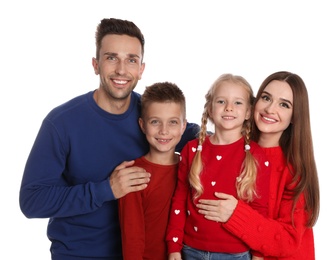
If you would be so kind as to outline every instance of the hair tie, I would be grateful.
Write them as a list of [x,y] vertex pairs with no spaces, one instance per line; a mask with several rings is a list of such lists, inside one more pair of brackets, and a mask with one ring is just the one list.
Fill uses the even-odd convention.
[[245,151],[249,151],[250,150],[250,146],[251,145],[247,144],[245,146]]
[[202,151],[202,145],[198,145],[197,147],[197,151]]

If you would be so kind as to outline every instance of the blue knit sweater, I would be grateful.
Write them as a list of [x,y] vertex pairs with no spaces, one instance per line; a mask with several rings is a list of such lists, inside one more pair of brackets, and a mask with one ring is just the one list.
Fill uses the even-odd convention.
[[[51,247],[52,259],[68,260],[73,259],[122,259],[121,252],[121,235],[119,224],[117,204],[109,184],[109,176],[116,166],[125,161],[141,157],[148,151],[148,144],[137,123],[140,112],[140,94],[133,92],[129,109],[123,114],[117,115],[111,114],[101,109],[93,99],[93,91],[75,98],[52,110],[43,121],[27,161],[22,180],[20,195],[20,204],[22,212],[29,218],[50,218],[47,233],[52,243]],[[199,128],[196,124],[188,124],[187,129],[178,148],[179,151],[187,141],[194,138]]]

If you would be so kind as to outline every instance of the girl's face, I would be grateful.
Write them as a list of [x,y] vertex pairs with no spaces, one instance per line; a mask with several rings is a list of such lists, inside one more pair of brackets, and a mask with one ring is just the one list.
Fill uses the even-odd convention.
[[254,119],[256,124],[258,128],[261,132],[259,143],[260,143],[262,139],[268,140],[269,144],[264,146],[276,146],[279,144],[279,140],[283,132],[289,125],[291,123],[293,111],[293,93],[291,88],[287,82],[277,80],[273,80],[267,85],[262,93],[259,97],[254,109]]
[[250,112],[249,95],[245,87],[236,83],[230,82],[222,82],[222,83],[216,90],[213,99],[212,104],[212,108],[210,112],[210,116],[214,122],[216,133],[220,130],[224,131],[231,131],[240,137],[243,124],[245,120],[250,118]]

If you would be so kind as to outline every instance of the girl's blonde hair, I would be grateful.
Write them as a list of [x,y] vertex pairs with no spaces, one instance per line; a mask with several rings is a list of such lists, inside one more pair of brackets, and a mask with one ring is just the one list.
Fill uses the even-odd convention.
[[[209,119],[213,123],[214,123],[209,113],[212,109],[213,98],[217,88],[225,82],[230,82],[241,85],[248,95],[248,101],[251,110],[254,100],[253,91],[249,83],[241,76],[229,74],[221,74],[212,85],[205,96],[206,101],[202,115],[201,122],[201,128],[198,139],[198,147],[189,172],[189,183],[195,191],[194,199],[198,198],[203,192],[203,187],[200,180],[200,175],[203,169],[203,164],[201,156],[202,149],[202,145],[207,135],[207,124]],[[257,195],[256,188],[257,163],[254,157],[250,152],[250,142],[251,128],[252,112],[249,119],[244,121],[241,133],[244,137],[245,141],[245,147],[242,148],[245,150],[246,155],[242,165],[240,173],[236,181],[237,194],[239,198],[248,202],[252,201]]]

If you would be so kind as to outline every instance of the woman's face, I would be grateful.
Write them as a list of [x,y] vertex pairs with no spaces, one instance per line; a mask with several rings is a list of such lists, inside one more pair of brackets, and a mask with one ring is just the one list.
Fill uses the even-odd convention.
[[293,111],[293,93],[291,88],[287,82],[277,80],[273,80],[267,85],[262,93],[258,98],[254,111],[254,119],[256,124],[258,128],[261,132],[260,139],[268,137],[270,144],[274,146],[278,145],[281,136],[283,132],[289,125],[291,123]]

